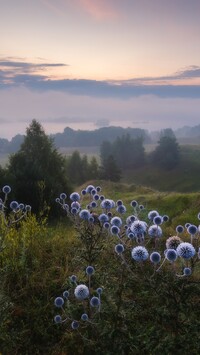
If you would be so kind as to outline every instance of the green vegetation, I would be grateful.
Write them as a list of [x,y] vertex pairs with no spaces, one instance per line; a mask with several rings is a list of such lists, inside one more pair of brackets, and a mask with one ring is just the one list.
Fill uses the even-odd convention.
[[[153,267],[150,263],[138,264],[131,260],[129,250],[124,254],[130,270],[114,250],[115,244],[119,242],[116,236],[105,236],[98,222],[94,228],[83,221],[76,227],[65,215],[49,226],[44,218],[39,220],[29,212],[22,220],[6,227],[4,219],[0,220],[0,235],[3,240],[3,248],[0,254],[0,351],[4,354],[119,354],[184,354],[199,355],[199,318],[200,264],[198,259],[192,267],[194,273],[189,277],[174,277],[174,270],[171,264],[165,264],[159,273],[153,274]],[[149,210],[157,209],[161,215],[166,214],[171,218],[163,227],[163,236],[160,241],[159,248],[164,249],[167,238],[176,234],[175,229],[178,224],[185,225],[186,222],[198,224],[197,215],[200,211],[200,193],[185,194],[171,193],[162,193],[140,186],[98,181],[90,181],[78,188],[79,192],[89,184],[102,187],[102,192],[106,197],[115,201],[121,199],[128,208],[127,214],[132,213],[130,202],[134,199],[144,206],[146,210],[142,211],[139,218],[143,219]],[[78,330],[71,329],[70,320],[62,324],[55,324],[53,320],[58,310],[54,305],[54,299],[62,294],[65,289],[74,289],[69,279],[72,274],[76,274],[80,284],[88,281],[84,270],[91,262],[95,269],[95,273],[91,279],[93,295],[97,287],[103,287],[101,313],[94,312],[94,320],[86,326],[84,322]],[[69,308],[76,320],[80,315],[80,303],[73,302]],[[11,211],[6,218],[17,218]],[[183,239],[189,241],[189,236],[185,231]],[[149,251],[155,249],[152,242],[148,246]],[[85,196],[85,204],[89,203],[90,198]],[[180,264],[177,270],[181,270]]]

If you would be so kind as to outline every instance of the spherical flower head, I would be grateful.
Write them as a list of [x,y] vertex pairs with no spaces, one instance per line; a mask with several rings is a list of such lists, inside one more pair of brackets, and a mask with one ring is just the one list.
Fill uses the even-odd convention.
[[22,211],[23,211],[25,206],[23,205],[25,204],[21,203],[18,205],[18,208]]
[[83,196],[86,195],[87,191],[86,193],[86,189],[82,189],[81,192],[81,193]]
[[162,230],[160,226],[153,224],[155,225],[150,226],[148,230],[148,235],[152,238],[158,238],[162,237]]
[[26,212],[30,212],[31,210],[31,206],[30,205],[26,205],[25,208]]
[[190,276],[192,273],[192,272],[191,268],[187,267],[186,266],[183,270],[183,274],[186,276]]
[[71,328],[75,330],[76,329],[79,327],[79,322],[75,320],[73,320],[71,324]]
[[183,233],[184,229],[185,228],[181,225],[178,225],[176,228],[176,232],[179,233]]
[[116,205],[119,206],[123,205],[123,201],[121,200],[117,200]]
[[103,289],[100,287],[96,289],[97,294],[100,295],[103,293]]
[[144,210],[145,206],[144,208],[144,205],[139,205],[139,209],[142,210]]
[[107,214],[108,217],[111,218],[113,217],[111,216],[113,216],[111,211],[110,210]]
[[100,192],[101,191],[101,187],[99,186],[97,186],[96,189],[97,192]]
[[54,301],[54,305],[59,308],[63,306],[64,304],[64,299],[61,297],[57,297]]
[[89,266],[86,268],[86,273],[89,277],[90,276],[93,274],[94,274],[95,271],[94,268],[95,267]]
[[95,296],[91,298],[90,303],[91,307],[98,307],[100,304],[100,299],[97,297]]
[[99,195],[97,194],[96,193],[93,197],[94,200],[97,201],[99,200]]
[[156,215],[153,219],[153,223],[157,225],[161,225],[163,223],[163,219],[159,214],[157,217]]
[[132,258],[136,261],[145,261],[147,258],[148,260],[149,254],[146,248],[142,246],[137,246],[132,249],[131,254]]
[[60,199],[63,200],[65,200],[67,197],[66,193],[61,193],[60,195]]
[[186,223],[185,226],[186,230],[190,225],[190,223]]
[[120,228],[117,226],[113,225],[112,227],[111,225],[110,231],[112,235],[119,235],[120,231]]
[[135,237],[134,233],[130,232],[129,232],[127,236],[128,236],[129,239],[133,240]]
[[69,290],[68,292],[67,290],[63,292],[63,297],[67,299],[69,296]]
[[137,220],[135,221],[131,224],[130,229],[136,237],[138,237],[142,235],[146,232],[147,226],[145,222],[143,221]]
[[138,202],[136,200],[132,200],[130,204],[133,208],[136,208],[138,206]]
[[163,221],[165,222],[169,221],[169,216],[167,215],[163,215]]
[[176,251],[177,251],[178,256],[179,256],[185,259],[188,259],[192,258],[195,254],[195,250],[192,244],[191,244],[187,242],[183,242],[179,244]]
[[112,226],[113,225],[120,227],[122,226],[122,221],[120,217],[115,216],[115,217],[112,218],[110,222]]
[[109,222],[105,222],[103,225],[103,226],[105,229],[109,229],[110,227],[110,223]]
[[121,244],[117,244],[115,247],[115,252],[118,254],[122,254],[124,251],[124,246]]
[[121,214],[125,214],[126,212],[126,207],[123,205],[119,205],[116,209],[117,212]]
[[95,220],[93,216],[91,215],[89,218],[89,222],[92,223],[94,223]]
[[81,284],[77,286],[74,291],[74,294],[77,300],[81,301],[89,297],[89,290],[87,286],[83,284]]
[[191,224],[187,229],[187,232],[191,235],[193,236],[197,233],[198,229],[196,226]]
[[[86,188],[86,193],[91,193],[92,190],[96,188],[92,185],[88,185]],[[96,190],[95,189],[95,191],[96,191]]]
[[177,254],[176,250],[174,249],[167,249],[165,252],[165,257],[168,261],[173,262],[176,260],[178,255]]
[[86,209],[84,209],[80,211],[79,216],[81,219],[85,220],[89,220],[90,216],[90,212]]
[[166,248],[168,249],[172,249],[176,250],[179,244],[182,242],[180,237],[176,236],[173,236],[169,237],[166,241]]
[[62,317],[60,315],[56,315],[54,318],[54,322],[57,324],[62,322]]
[[114,201],[110,199],[104,199],[101,203],[101,208],[108,210],[114,207],[115,205]]
[[153,221],[154,217],[158,216],[160,214],[155,210],[151,210],[148,214],[148,219],[152,221]]
[[107,214],[103,213],[101,214],[100,214],[98,218],[101,223],[104,223],[109,221],[109,216],[108,218]]
[[72,207],[71,210],[71,214],[74,215],[78,214],[78,209],[76,207]]
[[81,320],[86,321],[88,321],[89,318],[87,314],[85,313],[84,312],[81,316]]
[[129,216],[128,216],[126,220],[126,224],[129,225],[130,225],[135,221],[137,220],[137,217],[133,215]]
[[70,194],[70,199],[73,201],[79,201],[80,199],[80,195],[78,194],[80,193],[74,192]]
[[94,196],[97,192],[95,188],[91,190],[91,195],[93,195]]
[[159,263],[161,259],[161,255],[157,252],[152,252],[150,255],[150,261],[155,264]]
[[8,185],[4,185],[6,186],[3,186],[2,190],[5,195],[6,193],[6,195],[10,193],[11,191],[11,187]]
[[97,205],[96,201],[92,201],[90,205],[92,208],[96,208],[97,206]]
[[19,205],[17,201],[12,201],[10,204],[10,208],[14,211],[16,211],[17,210]]
[[99,199],[102,201],[106,198],[105,197],[104,195],[100,195]]
[[60,198],[56,198],[55,201],[56,203],[60,203]]
[[74,283],[76,283],[77,279],[77,276],[76,275],[72,275],[71,277],[70,275],[70,281]]
[[76,201],[75,201],[71,203],[71,208],[76,208],[77,210],[80,209],[80,203]]

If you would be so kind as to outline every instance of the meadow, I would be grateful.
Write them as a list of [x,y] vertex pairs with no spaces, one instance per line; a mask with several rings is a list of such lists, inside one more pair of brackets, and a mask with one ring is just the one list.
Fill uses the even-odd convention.
[[[90,193],[85,195],[80,193],[88,186],[101,186],[101,192],[107,199],[122,202],[127,208],[126,213],[121,213],[112,207],[112,215],[122,219],[124,225],[127,217],[134,214],[139,220],[147,222],[149,228],[148,212],[157,210],[161,216],[168,216],[161,227],[163,232],[162,237],[150,238],[145,232],[145,241],[128,238],[121,226],[119,235],[104,228],[97,217],[103,212],[98,201],[98,207],[93,207],[93,222],[83,218],[75,211],[69,213],[67,205],[73,203],[73,199],[58,197],[58,207],[61,216],[52,222],[44,218],[39,220],[30,212],[19,212],[19,219],[16,213],[9,209],[9,198],[7,202],[9,213],[1,213],[0,292],[0,350],[2,354],[153,354],[200,354],[199,339],[200,313],[199,309],[200,269],[198,253],[199,241],[198,230],[192,238],[184,224],[189,223],[198,227],[200,207],[200,192],[195,193],[159,192],[148,187],[101,181],[90,181],[76,189],[81,197],[80,203],[84,211],[93,200]],[[196,253],[193,258],[184,259],[179,256],[175,263],[171,262],[165,257],[166,241],[175,235],[180,237],[183,242],[193,243]],[[157,264],[149,259],[137,261],[131,257],[131,250],[138,245],[148,249],[149,255],[156,251],[160,253],[161,259]],[[90,294],[86,299],[76,298],[74,291],[78,285],[87,285]],[[178,224],[185,227],[181,235],[176,230]],[[192,274],[185,275],[185,268],[190,270]],[[87,315],[87,320],[80,318],[83,313]],[[139,201],[135,208],[131,201]],[[123,254],[120,248],[116,245],[122,245],[124,249]],[[63,304],[56,307],[62,298]],[[94,268],[88,271],[87,266]]]

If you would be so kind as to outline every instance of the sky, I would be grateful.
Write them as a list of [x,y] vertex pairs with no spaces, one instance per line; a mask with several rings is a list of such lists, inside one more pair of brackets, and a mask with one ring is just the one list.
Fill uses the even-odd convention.
[[10,139],[18,133],[24,134],[32,119],[38,120],[48,134],[62,132],[65,127],[93,130],[105,126],[115,126],[143,128],[149,131],[159,130],[170,127],[174,129],[184,126],[194,126],[200,123],[200,0],[0,0],[0,138]]

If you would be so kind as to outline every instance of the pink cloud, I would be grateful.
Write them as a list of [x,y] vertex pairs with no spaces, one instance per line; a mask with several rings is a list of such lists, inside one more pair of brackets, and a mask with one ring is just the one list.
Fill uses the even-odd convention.
[[119,14],[115,7],[113,6],[113,2],[109,0],[78,0],[78,4],[91,16],[97,20],[102,20],[115,19],[119,17]]

